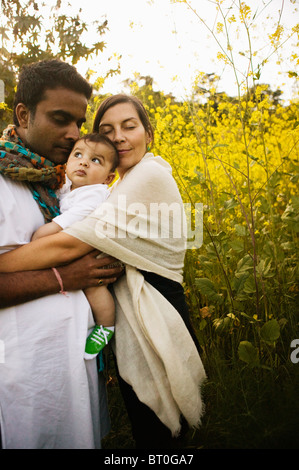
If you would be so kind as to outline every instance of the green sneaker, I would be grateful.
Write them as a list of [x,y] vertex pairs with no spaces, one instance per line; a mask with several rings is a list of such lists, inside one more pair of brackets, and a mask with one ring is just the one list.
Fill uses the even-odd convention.
[[108,344],[108,342],[113,336],[114,332],[107,328],[102,326],[96,326],[88,337],[86,341],[85,351],[84,358],[87,359],[91,359],[97,356],[102,349]]

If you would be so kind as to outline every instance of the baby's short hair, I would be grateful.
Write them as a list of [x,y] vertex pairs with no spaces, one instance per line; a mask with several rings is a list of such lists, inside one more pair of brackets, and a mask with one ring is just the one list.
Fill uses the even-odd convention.
[[113,158],[112,161],[112,166],[111,171],[115,171],[115,170],[119,164],[119,156],[118,151],[116,147],[113,142],[104,135],[102,135],[98,133],[90,133],[88,134],[82,135],[78,140],[78,141],[83,140],[88,142],[102,143],[110,147],[114,152]]

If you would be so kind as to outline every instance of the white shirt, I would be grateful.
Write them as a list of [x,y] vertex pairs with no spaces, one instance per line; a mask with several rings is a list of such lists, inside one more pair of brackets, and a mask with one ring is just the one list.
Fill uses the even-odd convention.
[[[88,329],[93,326],[93,319],[89,304],[83,291],[68,292],[68,297],[61,294],[50,295],[24,304],[0,310],[0,340],[4,350],[4,357],[0,356],[0,423],[3,447],[13,449],[63,448],[68,449],[100,448],[102,437],[107,433],[109,426],[104,380],[101,373],[99,380],[95,360],[85,361],[83,357]],[[44,221],[42,214],[30,191],[25,184],[7,179],[0,175],[0,253],[29,242],[33,233]]]
[[100,204],[106,200],[109,195],[108,186],[104,184],[96,184],[83,186],[70,191],[70,182],[68,179],[61,190],[57,192],[60,202],[60,210],[61,214],[52,220],[64,229],[76,222],[83,219],[97,208]]

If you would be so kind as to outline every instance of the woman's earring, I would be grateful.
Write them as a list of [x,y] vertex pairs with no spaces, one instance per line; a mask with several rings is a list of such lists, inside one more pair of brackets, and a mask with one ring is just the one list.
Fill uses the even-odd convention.
[[149,143],[147,146],[147,150],[149,153],[150,149],[151,149]]

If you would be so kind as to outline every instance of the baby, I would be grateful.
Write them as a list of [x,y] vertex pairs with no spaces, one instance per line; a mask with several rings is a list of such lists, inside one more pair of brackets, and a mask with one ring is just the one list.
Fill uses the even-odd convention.
[[[109,195],[108,186],[115,177],[114,171],[118,165],[119,159],[117,150],[112,142],[103,135],[95,134],[87,134],[79,139],[75,144],[66,164],[66,183],[58,193],[61,215],[54,218],[51,222],[40,227],[33,235],[32,240],[61,231],[75,222],[82,219],[97,208]],[[114,334],[114,324],[115,308],[113,298],[107,287],[99,285],[99,287],[91,287],[84,291],[92,309],[96,325],[86,342],[84,359],[92,359],[101,351]]]

